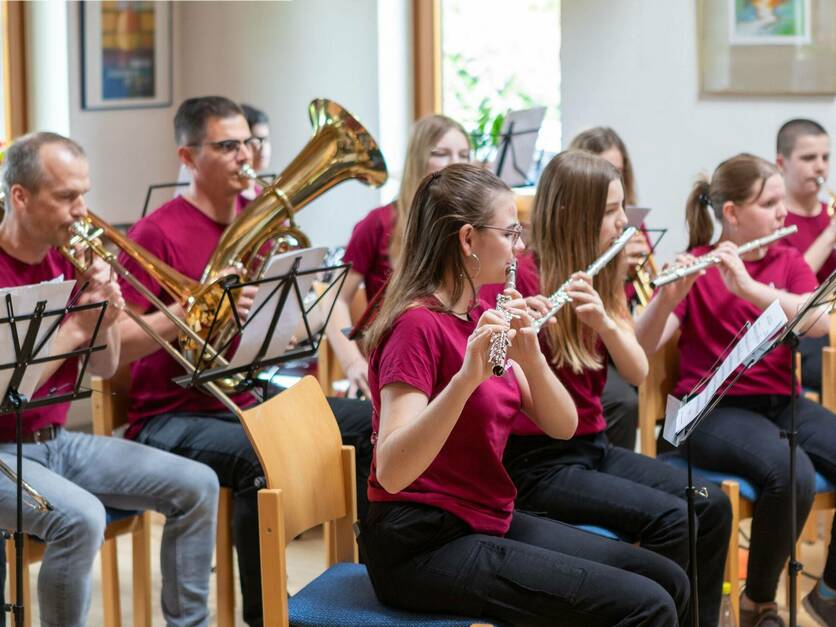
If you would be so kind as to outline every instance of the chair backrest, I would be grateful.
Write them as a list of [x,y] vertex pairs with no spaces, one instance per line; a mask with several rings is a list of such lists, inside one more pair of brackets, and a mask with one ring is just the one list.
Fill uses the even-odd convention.
[[649,360],[649,368],[648,375],[639,387],[639,421],[641,453],[652,457],[656,456],[656,439],[655,428],[657,421],[665,415],[667,397],[672,391],[678,378],[679,364],[679,354],[677,345],[679,337],[678,330],[671,339],[651,356]]
[[241,420],[260,460],[269,489],[279,489],[282,493],[286,541],[291,540],[301,532],[323,523],[346,517],[350,504],[346,496],[345,476],[341,437],[336,420],[317,381],[312,376],[306,376],[297,384],[261,404],[242,412]]
[[98,377],[91,378],[93,417],[93,432],[98,435],[110,435],[114,429],[127,422],[127,412],[129,400],[130,374],[130,366],[126,365],[119,368],[111,378],[105,379]]

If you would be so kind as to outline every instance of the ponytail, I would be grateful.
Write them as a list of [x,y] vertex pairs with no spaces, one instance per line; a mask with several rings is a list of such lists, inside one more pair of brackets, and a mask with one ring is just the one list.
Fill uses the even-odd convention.
[[712,207],[710,196],[710,183],[705,175],[700,175],[689,196],[686,205],[686,220],[689,236],[688,249],[708,245],[713,238],[714,224],[710,214]]

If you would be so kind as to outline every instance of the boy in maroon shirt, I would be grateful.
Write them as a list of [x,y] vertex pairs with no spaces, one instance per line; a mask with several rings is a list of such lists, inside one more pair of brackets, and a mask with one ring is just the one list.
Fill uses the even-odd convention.
[[[821,125],[814,121],[806,119],[794,119],[785,123],[778,132],[776,163],[784,179],[786,190],[786,206],[788,213],[784,224],[798,226],[798,232],[784,240],[785,244],[792,246],[800,251],[820,283],[836,268],[836,221],[828,202],[821,202],[820,195],[829,172],[830,146],[829,135]],[[828,337],[801,338],[800,351],[802,355],[802,380],[804,387],[821,392],[822,378],[822,348],[828,344]]]

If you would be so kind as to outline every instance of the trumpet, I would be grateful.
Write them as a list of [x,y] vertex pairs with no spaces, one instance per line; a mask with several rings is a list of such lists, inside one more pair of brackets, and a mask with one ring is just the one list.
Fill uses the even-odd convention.
[[[693,265],[681,267],[674,267],[661,273],[650,284],[655,288],[661,287],[720,263],[720,258],[710,253],[700,257]],[[767,245],[797,232],[798,228],[795,224],[777,230],[771,234],[751,241],[738,247],[737,252],[742,255]]]
[[828,195],[829,199],[827,203],[827,213],[828,217],[832,218],[836,213],[836,192],[829,188],[824,186],[825,182],[824,177],[820,176],[816,178],[816,182],[819,187],[825,190]]
[[[628,227],[610,246],[604,253],[600,256],[584,271],[593,278],[598,273],[614,258],[618,255],[637,231],[636,227]],[[572,279],[570,278],[565,281],[548,299],[552,306],[550,310],[543,316],[534,322],[534,328],[538,333],[546,323],[559,312],[566,303],[571,302],[571,298],[568,294],[568,289]]]
[[[506,370],[507,352],[510,345],[510,341],[508,335],[508,329],[491,334],[489,349],[489,363],[492,364],[492,371],[495,376],[503,376]],[[511,300],[510,296],[505,294],[504,290],[515,289],[516,283],[516,259],[507,269],[506,281],[503,292],[497,295],[496,302],[496,309],[504,319],[506,323],[510,323],[512,316],[508,310],[508,304]]]

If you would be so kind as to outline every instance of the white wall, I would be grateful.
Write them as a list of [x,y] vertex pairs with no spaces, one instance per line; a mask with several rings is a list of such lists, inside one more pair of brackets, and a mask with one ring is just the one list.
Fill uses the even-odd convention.
[[[378,33],[377,0],[306,0],[289,2],[185,2],[180,5],[182,22],[180,33],[183,56],[181,83],[184,97],[219,94],[263,108],[270,117],[273,146],[272,171],[280,171],[303,147],[312,133],[307,113],[308,102],[317,97],[328,97],[344,106],[363,123],[373,136],[378,137],[380,128],[378,80]],[[345,244],[355,222],[380,201],[380,193],[355,181],[347,181],[317,200],[298,213],[298,222],[315,245]]]
[[814,97],[778,98],[700,97],[699,90],[696,8],[694,3],[665,0],[635,0],[627,3],[608,0],[562,0],[562,120],[566,144],[579,131],[594,125],[609,125],[616,129],[627,145],[635,165],[640,204],[654,208],[647,225],[670,228],[660,247],[660,260],[666,260],[686,245],[687,235],[684,224],[684,202],[696,175],[701,171],[710,172],[722,160],[744,150],[773,160],[775,135],[781,124],[792,117],[812,117],[836,133],[836,109],[833,98]]

